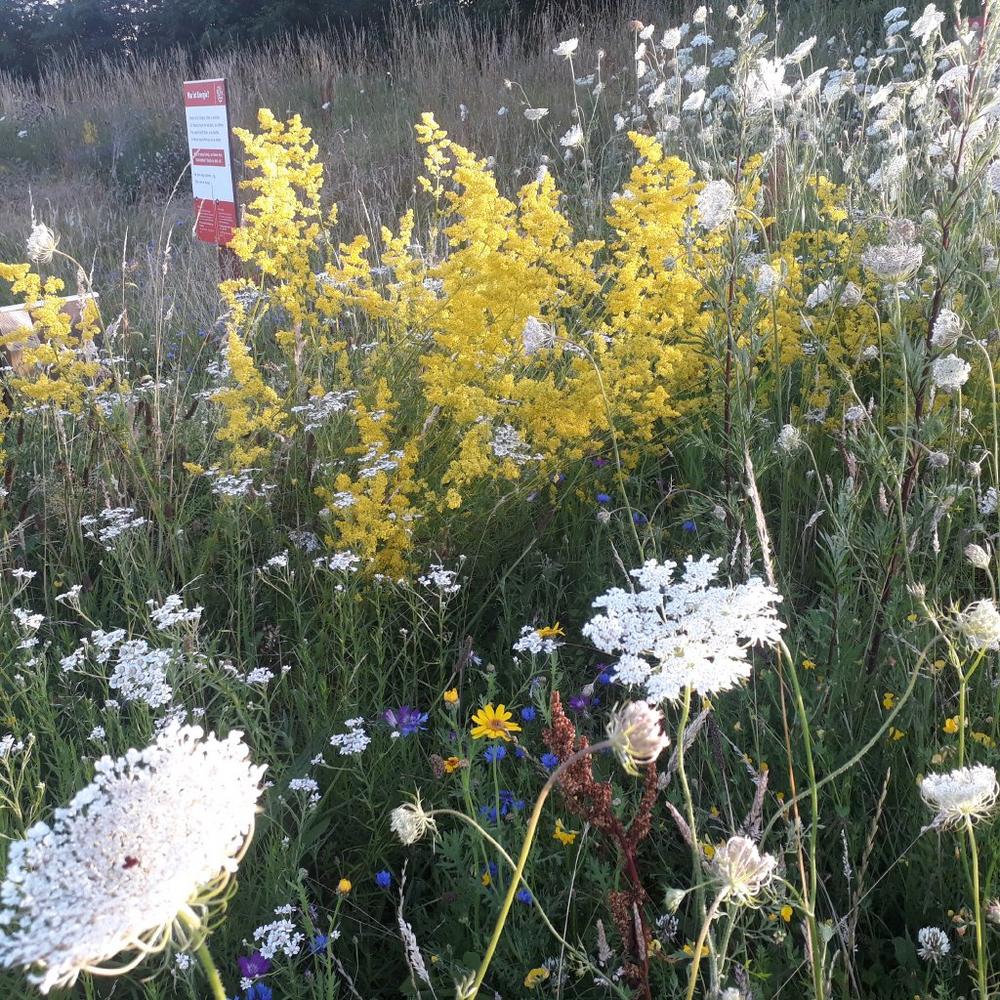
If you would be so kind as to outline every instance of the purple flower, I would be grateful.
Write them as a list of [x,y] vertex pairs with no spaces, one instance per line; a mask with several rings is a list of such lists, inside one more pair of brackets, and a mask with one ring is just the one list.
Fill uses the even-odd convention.
[[242,978],[253,979],[261,977],[267,974],[271,968],[271,962],[258,951],[254,951],[250,956],[240,956],[237,960],[240,973]]
[[569,706],[571,710],[579,712],[586,711],[590,706],[590,700],[585,696],[581,694],[572,696],[569,700]]
[[386,889],[390,887],[392,883],[392,876],[390,872],[386,870],[383,870],[376,873],[375,878],[376,884],[381,888]]
[[606,493],[600,492],[596,494],[596,499],[598,503],[603,505],[611,502],[611,496]]
[[392,727],[394,732],[404,737],[426,729],[428,714],[406,705],[402,705],[397,709],[387,709],[383,714],[384,721]]
[[648,518],[642,513],[634,510],[632,517],[633,522],[639,527],[648,523]]
[[264,983],[252,983],[245,995],[245,1000],[272,1000],[273,993],[270,987]]
[[532,895],[526,888],[522,888],[515,894],[518,901],[526,905],[530,905],[532,902]]
[[608,460],[600,457],[595,457],[592,459],[592,463],[595,468],[602,468],[608,465]]
[[520,715],[523,721],[530,722],[534,721],[536,717],[536,708],[527,705],[520,710]]
[[506,758],[506,750],[503,745],[497,744],[486,749],[483,754],[484,759],[489,763],[494,763]]
[[559,765],[559,758],[554,753],[547,752],[541,756],[540,761],[547,770],[552,770]]
[[697,531],[697,526],[695,520],[687,519],[682,524],[682,530],[686,532],[691,533]]

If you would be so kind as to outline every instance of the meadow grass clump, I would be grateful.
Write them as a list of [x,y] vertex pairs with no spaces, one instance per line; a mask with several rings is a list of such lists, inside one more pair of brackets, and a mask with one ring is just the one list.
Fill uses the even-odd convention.
[[[996,805],[1000,417],[997,406],[1000,19],[990,3],[974,21],[929,4],[838,20],[826,8],[776,17],[756,2],[676,14],[604,8],[582,29],[541,17],[530,36],[400,19],[384,66],[357,35],[337,52],[321,39],[289,40],[194,67],[185,56],[49,70],[36,88],[0,78],[0,205],[1,294],[33,322],[3,329],[0,659],[0,988],[14,998],[49,989],[83,997],[301,999],[379,996],[750,997],[991,997],[999,982]],[[193,243],[181,179],[150,176],[142,156],[173,162],[174,81],[218,72],[232,82],[244,212],[230,249],[239,263],[219,282],[210,250]],[[98,93],[117,80],[116,98],[97,116]]]

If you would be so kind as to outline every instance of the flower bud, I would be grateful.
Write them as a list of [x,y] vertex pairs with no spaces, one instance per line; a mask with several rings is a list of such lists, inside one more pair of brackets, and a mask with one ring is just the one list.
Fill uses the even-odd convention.
[[975,567],[980,569],[987,570],[990,566],[990,556],[984,548],[975,543],[971,543],[964,549],[964,554],[968,562]]
[[669,744],[669,739],[663,732],[663,713],[645,702],[637,701],[628,704],[614,712],[607,728],[608,737],[618,758],[627,772],[634,775],[638,773],[637,765],[653,763],[660,754]]

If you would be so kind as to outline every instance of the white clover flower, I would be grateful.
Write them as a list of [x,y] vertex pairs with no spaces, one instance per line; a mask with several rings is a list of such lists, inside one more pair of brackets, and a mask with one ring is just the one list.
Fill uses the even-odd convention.
[[436,834],[436,824],[433,818],[423,810],[419,793],[417,793],[413,802],[404,803],[392,810],[390,824],[392,830],[403,844],[407,846],[414,844],[425,837],[427,833]]
[[779,433],[776,442],[777,449],[784,454],[788,455],[792,455],[802,447],[804,440],[799,429],[793,425],[789,424],[785,424]]
[[577,148],[583,144],[584,134],[581,126],[577,123],[572,126],[564,135],[560,137],[560,144],[568,149]]
[[58,246],[59,240],[55,233],[46,225],[39,223],[34,225],[26,243],[26,251],[29,260],[35,263],[50,263]]
[[711,586],[722,560],[703,557],[698,560],[686,559],[680,579],[676,579],[677,563],[651,560],[632,572],[639,589],[627,591],[616,587],[594,600],[594,607],[605,609],[589,621],[582,631],[599,650],[619,655],[615,668],[618,680],[627,685],[644,686],[648,701],[655,703],[678,699],[687,687],[706,695],[727,690],[750,676],[751,665],[746,655],[750,646],[775,644],[783,627],[775,609],[782,596],[757,577],[737,586]]
[[931,342],[933,347],[940,349],[950,348],[956,343],[962,332],[962,321],[960,316],[950,309],[941,309],[933,324]]
[[994,769],[985,765],[973,765],[942,774],[935,774],[924,777],[920,783],[921,796],[926,805],[936,814],[930,826],[940,829],[951,829],[986,817],[993,811],[1000,789]]
[[971,365],[956,355],[950,354],[933,361],[931,367],[931,378],[935,386],[943,392],[955,392],[961,389],[969,377],[971,370]]
[[910,30],[912,37],[917,38],[922,45],[926,45],[931,36],[939,29],[945,18],[945,14],[937,10],[935,3],[928,3],[921,15],[912,25]]
[[994,601],[990,597],[972,603],[956,616],[956,623],[959,630],[972,649],[1000,649],[1000,614]]
[[778,859],[769,854],[761,855],[756,845],[749,838],[734,835],[723,845],[717,848],[709,866],[710,873],[718,883],[724,898],[739,905],[753,906],[772,882]]
[[638,774],[637,765],[647,765],[653,763],[671,742],[664,732],[664,719],[662,711],[652,707],[644,701],[635,701],[615,710],[607,726],[607,734],[616,755],[627,772],[633,775]]
[[552,51],[554,55],[569,59],[576,52],[579,43],[577,38],[570,38],[559,43]]
[[697,196],[697,207],[699,222],[705,230],[713,230],[728,223],[735,215],[735,207],[736,197],[735,192],[727,180],[713,180],[706,183]]
[[915,246],[900,244],[889,244],[870,247],[861,254],[861,262],[866,271],[874,278],[888,284],[896,284],[904,282],[916,274],[923,262],[923,249],[920,245]]
[[917,936],[919,946],[918,954],[921,959],[935,963],[950,953],[951,946],[946,932],[940,928],[928,926],[920,929]]
[[[131,750],[122,758],[102,757],[95,766],[95,779],[54,815],[53,824],[37,823],[10,846],[6,876],[0,890],[0,964],[22,967],[41,992],[72,986],[83,971],[112,974],[128,971],[146,956],[170,946],[185,951],[204,940],[205,929],[248,844],[253,831],[264,767],[252,765],[241,733],[234,731],[223,741],[197,727],[170,724],[145,751]],[[120,953],[138,952],[130,961],[112,963]]]

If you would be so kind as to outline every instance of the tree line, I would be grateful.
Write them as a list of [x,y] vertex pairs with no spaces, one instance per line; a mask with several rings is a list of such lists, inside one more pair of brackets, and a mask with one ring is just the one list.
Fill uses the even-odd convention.
[[139,55],[178,45],[198,53],[238,44],[252,44],[286,33],[329,30],[360,25],[383,31],[394,8],[420,17],[435,18],[460,10],[471,16],[496,19],[529,15],[541,6],[578,6],[581,0],[411,0],[402,7],[397,0],[0,0],[0,69],[19,75],[34,75],[50,58],[73,51],[88,56],[129,53]]

